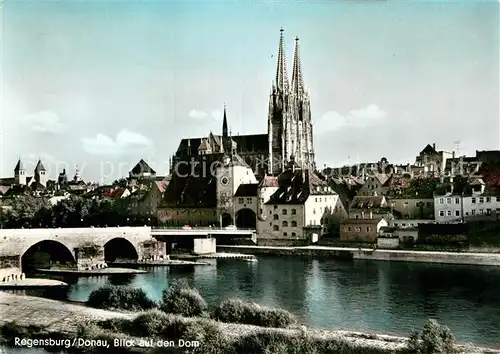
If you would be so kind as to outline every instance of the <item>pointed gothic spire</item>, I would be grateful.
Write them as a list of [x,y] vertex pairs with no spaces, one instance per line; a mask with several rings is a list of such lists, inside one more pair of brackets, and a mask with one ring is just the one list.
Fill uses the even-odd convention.
[[226,105],[224,104],[223,122],[223,126],[222,130],[223,132],[223,137],[227,137],[228,135],[228,126],[226,112]]
[[280,36],[278,56],[277,64],[276,81],[276,85],[277,89],[283,92],[288,88],[289,84],[288,80],[288,76],[286,66],[286,60],[284,44],[284,38],[283,34],[284,30],[282,27],[280,30]]
[[21,158],[19,158],[17,163],[14,169],[14,171],[15,173],[20,171],[23,170],[24,170],[23,164],[21,160]]
[[297,96],[303,93],[304,89],[303,79],[302,74],[300,58],[299,41],[299,37],[295,37],[295,45],[293,62],[293,66],[291,86],[292,92]]

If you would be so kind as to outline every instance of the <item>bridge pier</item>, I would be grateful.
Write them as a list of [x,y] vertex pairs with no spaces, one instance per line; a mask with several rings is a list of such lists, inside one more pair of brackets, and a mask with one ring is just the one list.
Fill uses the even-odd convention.
[[92,244],[90,245],[74,249],[74,251],[76,262],[76,270],[89,270],[103,267],[105,265],[104,250],[104,246]]

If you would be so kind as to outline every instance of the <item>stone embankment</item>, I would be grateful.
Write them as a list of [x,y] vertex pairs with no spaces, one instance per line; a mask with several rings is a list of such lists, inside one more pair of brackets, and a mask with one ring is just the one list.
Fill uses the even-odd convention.
[[[34,325],[42,326],[49,332],[69,334],[76,334],[77,325],[89,320],[105,320],[115,318],[133,319],[137,314],[116,312],[91,308],[80,305],[69,304],[64,302],[28,296],[23,296],[0,292],[0,325],[9,322],[13,321],[19,325],[28,327]],[[292,329],[267,329],[294,335],[306,335],[318,338],[331,339],[336,338],[346,340],[353,344],[365,347],[367,346],[383,348],[389,351],[406,346],[406,338],[393,336],[344,331],[334,331],[312,330],[303,327]],[[224,323],[218,323],[222,330],[231,338],[247,335],[264,329],[258,326]],[[460,354],[500,354],[500,350],[483,348],[470,345],[460,345]],[[186,322],[197,320],[185,318]]]
[[496,253],[448,252],[425,251],[394,250],[359,248],[316,246],[292,247],[268,246],[217,246],[218,252],[225,252],[242,253],[260,255],[299,256],[325,258],[354,259],[389,261],[423,262],[428,263],[474,265],[500,266],[500,254]]

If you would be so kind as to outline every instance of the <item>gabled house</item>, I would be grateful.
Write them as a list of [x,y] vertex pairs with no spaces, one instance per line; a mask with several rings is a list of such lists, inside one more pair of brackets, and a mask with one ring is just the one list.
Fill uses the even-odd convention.
[[349,219],[372,219],[379,218],[390,219],[393,217],[394,211],[390,209],[385,196],[356,196],[353,200],[349,208]]
[[325,233],[328,223],[338,199],[338,194],[333,191],[326,181],[320,178],[317,174],[306,169],[304,170],[296,168],[293,159],[287,169],[277,177],[278,188],[264,205],[262,214],[257,223],[258,242],[273,243],[292,243],[296,242],[303,243],[315,242],[320,235]]
[[362,187],[358,191],[357,196],[383,196],[387,195],[390,189],[390,183],[392,176],[385,173],[379,173],[377,172],[372,175],[366,178],[364,183]]

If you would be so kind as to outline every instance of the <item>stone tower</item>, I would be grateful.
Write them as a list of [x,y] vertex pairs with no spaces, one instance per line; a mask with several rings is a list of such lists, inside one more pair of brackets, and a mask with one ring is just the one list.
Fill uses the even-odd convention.
[[46,173],[47,172],[41,161],[42,160],[39,160],[35,168],[34,173],[35,181],[42,185],[42,186],[46,187],[48,177]]
[[311,117],[309,95],[304,85],[300,59],[299,38],[295,40],[292,77],[290,84],[287,73],[283,29],[281,29],[278,53],[276,77],[272,85],[269,103],[268,126],[268,142],[269,146],[268,173],[274,175],[281,173],[293,155],[295,159],[295,163],[305,169],[315,169],[313,141],[313,131]]
[[14,169],[14,174],[15,184],[18,185],[26,185],[26,170],[25,170],[23,165],[21,159],[19,159]]

